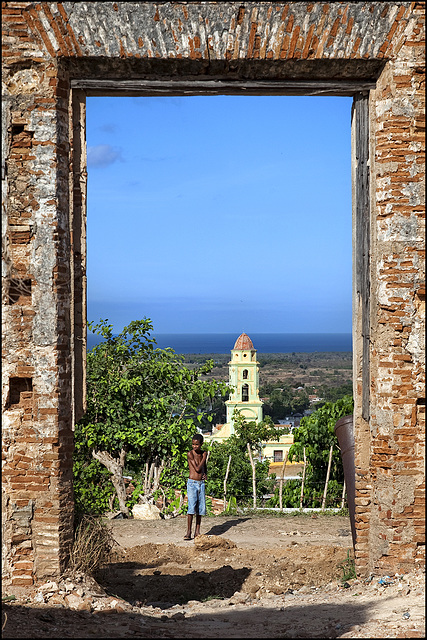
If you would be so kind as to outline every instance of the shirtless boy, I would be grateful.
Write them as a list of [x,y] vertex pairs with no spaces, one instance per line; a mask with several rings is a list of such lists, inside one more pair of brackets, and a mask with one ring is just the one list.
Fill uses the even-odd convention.
[[187,457],[189,468],[189,478],[187,482],[187,496],[188,500],[187,523],[187,532],[183,540],[191,540],[191,533],[192,529],[193,515],[196,515],[196,523],[194,537],[200,536],[201,517],[206,515],[205,488],[205,481],[207,478],[207,465],[206,467],[207,451],[203,452],[200,447],[203,443],[203,436],[197,432],[192,439],[192,450],[188,452]]

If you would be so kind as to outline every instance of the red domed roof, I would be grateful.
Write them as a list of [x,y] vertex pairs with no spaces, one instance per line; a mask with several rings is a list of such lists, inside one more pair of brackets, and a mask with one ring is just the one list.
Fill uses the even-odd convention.
[[234,349],[243,350],[253,350],[254,348],[252,341],[246,333],[242,333],[238,338],[234,346]]

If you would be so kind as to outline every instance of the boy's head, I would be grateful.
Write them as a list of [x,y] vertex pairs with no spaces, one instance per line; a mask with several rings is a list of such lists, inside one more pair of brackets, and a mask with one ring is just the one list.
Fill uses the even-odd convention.
[[200,452],[201,445],[203,444],[203,437],[200,433],[196,433],[192,438],[192,447],[193,451]]

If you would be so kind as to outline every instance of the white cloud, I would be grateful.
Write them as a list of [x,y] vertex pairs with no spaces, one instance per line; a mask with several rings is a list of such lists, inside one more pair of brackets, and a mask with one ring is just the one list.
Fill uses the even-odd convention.
[[87,158],[88,166],[97,167],[105,167],[113,163],[117,160],[121,158],[121,149],[112,146],[108,144],[100,144],[93,146],[89,146],[87,150]]
[[108,133],[114,133],[118,130],[118,126],[116,124],[112,123],[107,123],[103,125],[102,125],[96,128],[99,129],[101,131]]

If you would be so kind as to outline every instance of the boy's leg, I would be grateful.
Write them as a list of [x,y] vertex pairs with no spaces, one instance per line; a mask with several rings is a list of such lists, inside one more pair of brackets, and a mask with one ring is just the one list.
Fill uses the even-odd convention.
[[191,539],[191,532],[192,528],[193,514],[188,514],[187,517],[187,532],[184,538],[185,539]]
[[197,514],[196,517],[196,522],[194,538],[200,535],[200,531],[201,519],[202,516]]
[[193,515],[196,511],[197,499],[197,490],[195,486],[195,482],[191,479],[188,479],[187,484],[187,500],[188,504],[187,515],[187,532],[183,539],[190,540],[192,527]]
[[200,485],[198,495],[198,508],[196,517],[195,536],[196,537],[200,535],[200,528],[202,515],[206,515],[206,511],[205,488],[205,484],[203,481]]

